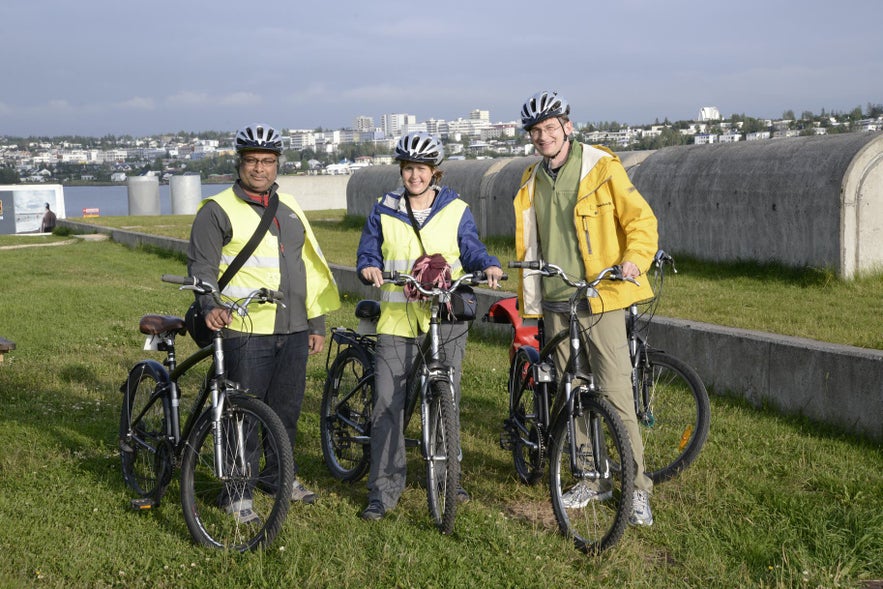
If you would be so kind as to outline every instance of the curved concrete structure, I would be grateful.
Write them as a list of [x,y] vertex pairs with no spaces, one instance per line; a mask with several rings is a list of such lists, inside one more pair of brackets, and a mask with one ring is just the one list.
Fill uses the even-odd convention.
[[728,144],[669,147],[657,151],[630,174],[634,183],[651,204],[659,219],[660,245],[666,249],[708,260],[732,261],[737,260],[773,261],[796,267],[807,266],[832,269],[843,278],[883,268],[883,134],[850,133],[830,136],[804,137]]
[[171,176],[169,182],[171,206],[172,214],[178,215],[189,214],[195,214],[202,198],[201,187],[201,177],[195,174]]
[[[828,267],[844,278],[883,269],[883,133],[851,133],[838,135],[724,144],[670,147],[661,150],[618,153],[637,188],[651,204],[659,219],[660,246],[672,252],[717,261],[753,260],[761,262],[774,261],[791,266]],[[511,202],[524,169],[539,158],[529,157],[445,162],[443,182],[458,192],[470,205],[481,235],[511,235],[515,226]],[[347,209],[350,214],[367,215],[378,196],[401,185],[397,165],[368,167],[354,174],[347,185]]]

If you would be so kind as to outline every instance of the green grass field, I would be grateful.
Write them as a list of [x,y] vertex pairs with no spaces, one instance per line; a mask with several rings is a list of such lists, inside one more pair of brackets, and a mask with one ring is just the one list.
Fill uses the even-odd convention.
[[[474,498],[458,512],[455,534],[444,538],[432,527],[427,514],[422,465],[415,450],[409,453],[409,485],[398,508],[381,522],[367,523],[357,518],[366,500],[365,483],[341,484],[330,477],[322,461],[317,413],[325,374],[325,356],[311,358],[297,454],[303,480],[321,496],[314,506],[293,505],[282,533],[267,551],[234,555],[195,547],[188,536],[174,482],[159,509],[143,514],[127,509],[131,496],[122,482],[116,448],[120,401],[119,387],[132,363],[155,352],[143,352],[136,322],[144,312],[182,314],[192,297],[159,280],[162,273],[184,273],[182,258],[135,251],[113,243],[78,241],[67,245],[0,250],[3,275],[0,334],[18,345],[0,366],[0,514],[0,587],[592,587],[879,587],[883,576],[883,458],[880,444],[754,408],[736,399],[713,396],[710,439],[696,463],[676,480],[657,487],[652,500],[656,522],[651,529],[630,529],[618,546],[596,558],[586,558],[556,532],[545,484],[527,488],[516,481],[510,455],[497,445],[506,409],[506,343],[471,336],[463,378],[462,424],[464,484]],[[728,269],[718,276],[707,265],[684,263],[667,291],[667,300],[682,298],[682,282],[710,286],[685,313],[703,313],[703,305],[729,306],[712,300],[723,292],[773,291],[766,310],[774,318],[794,303],[837,301],[847,307],[857,298],[879,296],[879,286],[842,284],[820,273],[753,270],[747,277]],[[329,325],[353,325],[353,299],[344,296],[344,308],[329,318]],[[861,322],[849,326],[871,340],[882,332]],[[672,300],[663,312],[672,315],[681,303]],[[753,315],[737,308],[743,301],[728,304],[735,314]],[[179,351],[191,352],[194,345],[184,339]],[[827,323],[823,316],[806,325]]]

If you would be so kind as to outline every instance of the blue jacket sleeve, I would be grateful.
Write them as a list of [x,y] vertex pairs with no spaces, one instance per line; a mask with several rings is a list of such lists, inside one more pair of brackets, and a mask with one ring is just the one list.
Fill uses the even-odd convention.
[[383,259],[381,247],[383,242],[383,237],[379,211],[376,203],[367,219],[362,233],[357,251],[357,258],[356,269],[361,277],[361,270],[367,267],[375,267],[383,269]]
[[485,245],[480,241],[476,225],[470,209],[466,208],[461,218],[458,230],[458,242],[460,253],[460,259],[463,269],[468,272],[483,270],[490,266],[502,267],[498,258],[489,254]]

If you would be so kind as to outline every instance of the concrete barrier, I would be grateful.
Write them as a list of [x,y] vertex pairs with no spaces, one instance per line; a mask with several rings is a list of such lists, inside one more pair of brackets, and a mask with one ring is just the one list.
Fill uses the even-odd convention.
[[[677,356],[694,367],[713,392],[742,396],[756,405],[767,404],[786,414],[799,415],[883,442],[883,397],[880,384],[883,379],[883,351],[827,343],[748,330],[728,328],[694,321],[656,317],[649,335],[652,344]],[[149,246],[187,254],[187,241],[108,228],[62,219],[57,223],[76,232],[110,234],[113,240],[131,247]],[[353,268],[331,264],[340,291],[362,298],[375,298],[378,290],[362,284]],[[479,313],[483,315],[495,300],[513,295],[477,288]],[[510,336],[511,327],[475,321],[473,329]]]
[[280,191],[293,195],[304,210],[347,209],[347,184],[351,177],[347,175],[281,175],[276,178]]

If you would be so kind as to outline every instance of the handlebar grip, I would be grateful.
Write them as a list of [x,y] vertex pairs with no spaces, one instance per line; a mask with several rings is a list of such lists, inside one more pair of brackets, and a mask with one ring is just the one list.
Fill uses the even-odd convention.
[[197,279],[193,277],[187,277],[175,275],[167,274],[163,274],[161,278],[163,282],[182,285],[191,285],[195,286],[197,283]]
[[278,291],[270,289],[265,289],[265,293],[268,300],[278,302],[284,301],[284,294],[282,291]]
[[388,281],[395,281],[399,275],[399,271],[383,271],[382,276],[383,280]]
[[503,273],[500,278],[501,281],[507,281],[509,277],[507,273]]
[[509,268],[517,268],[532,269],[537,270],[541,268],[541,263],[538,261],[511,261],[507,264]]

